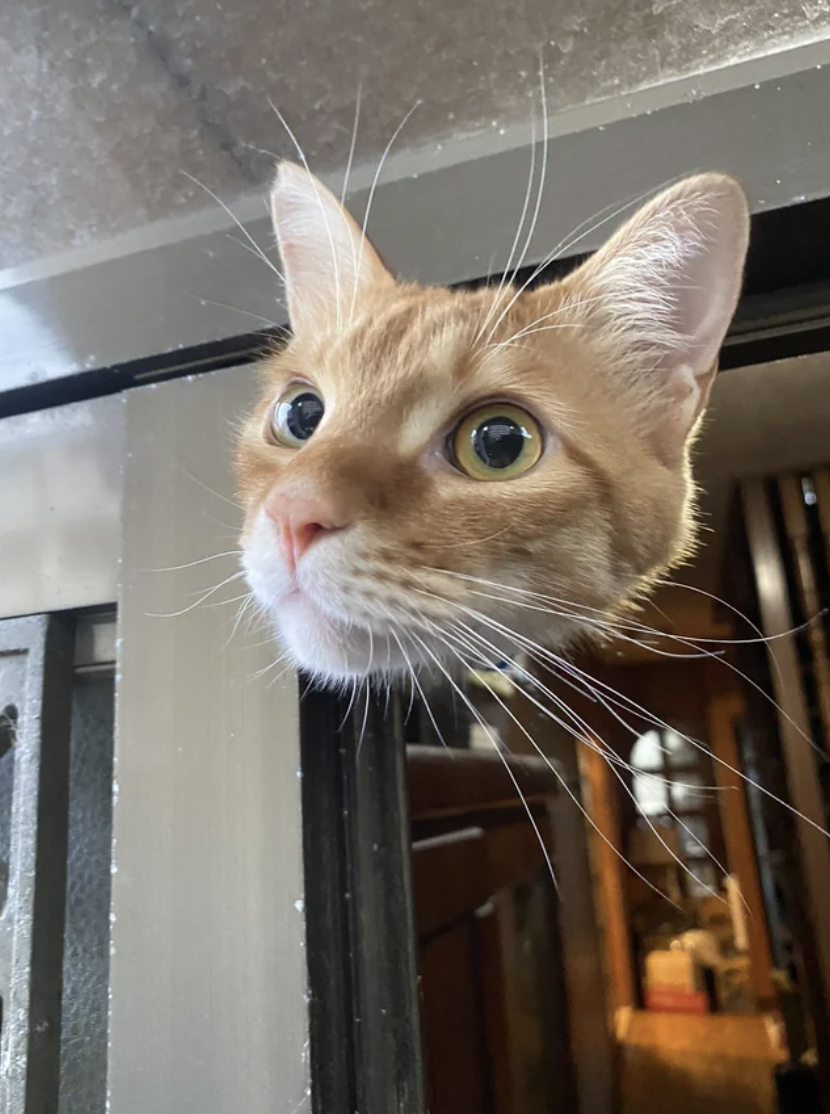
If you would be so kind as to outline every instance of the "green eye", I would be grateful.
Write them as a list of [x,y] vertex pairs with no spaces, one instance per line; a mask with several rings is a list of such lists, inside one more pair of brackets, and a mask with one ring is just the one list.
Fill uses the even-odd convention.
[[305,384],[295,384],[286,391],[278,401],[274,409],[272,424],[273,435],[278,442],[287,447],[298,448],[313,435],[323,416],[325,408],[321,396],[313,389]]
[[477,409],[463,419],[450,436],[449,444],[452,461],[460,471],[475,479],[488,480],[506,480],[515,478],[532,468],[540,458],[543,447],[543,435],[538,423],[525,411],[517,406],[501,403],[492,403]]

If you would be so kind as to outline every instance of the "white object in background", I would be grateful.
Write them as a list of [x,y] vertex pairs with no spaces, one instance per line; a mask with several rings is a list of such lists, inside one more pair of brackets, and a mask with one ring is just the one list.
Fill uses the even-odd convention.
[[749,944],[746,909],[744,904],[739,881],[736,875],[730,874],[726,879],[727,900],[733,927],[734,941],[736,950],[744,952],[749,950]]
[[695,962],[702,967],[716,968],[720,959],[720,952],[716,938],[708,931],[695,929],[684,932],[679,938],[679,942],[684,951],[691,955]]
[[507,672],[503,670],[486,670],[480,669],[469,671],[469,678],[472,683],[484,689],[488,689],[495,695],[505,699],[512,697],[515,687],[513,682]]
[[494,750],[494,746],[500,750],[504,749],[500,735],[497,729],[488,725],[487,728],[478,723],[473,723],[470,729],[469,744],[471,749]]

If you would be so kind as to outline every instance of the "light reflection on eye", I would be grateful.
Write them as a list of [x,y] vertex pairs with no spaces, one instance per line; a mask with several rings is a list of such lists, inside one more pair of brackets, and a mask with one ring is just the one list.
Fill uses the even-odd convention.
[[544,439],[540,426],[532,416],[520,407],[504,403],[491,403],[476,409],[463,419],[449,437],[448,446],[451,461],[461,471],[472,478],[491,481],[512,479],[526,472],[536,464],[542,454]]
[[277,442],[287,447],[299,448],[313,435],[323,416],[325,408],[323,400],[318,392],[306,384],[294,384],[280,397],[274,408],[271,426],[273,435]]

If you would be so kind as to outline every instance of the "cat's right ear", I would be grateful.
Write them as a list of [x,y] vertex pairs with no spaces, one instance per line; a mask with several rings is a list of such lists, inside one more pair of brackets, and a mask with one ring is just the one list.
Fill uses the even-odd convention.
[[290,321],[295,336],[312,335],[338,328],[348,322],[354,311],[371,292],[394,283],[394,279],[360,228],[336,197],[308,171],[290,162],[283,162],[279,167],[271,192],[271,210],[274,229],[282,259]]

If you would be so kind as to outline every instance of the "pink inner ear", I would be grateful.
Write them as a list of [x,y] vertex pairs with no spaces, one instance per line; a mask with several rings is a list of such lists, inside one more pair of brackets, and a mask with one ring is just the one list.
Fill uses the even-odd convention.
[[662,427],[661,441],[681,447],[705,404],[720,348],[738,302],[750,225],[746,200],[736,181],[720,175],[710,174],[688,179],[659,196],[637,213],[574,277],[577,282],[587,283],[594,298],[586,310],[600,331],[605,331],[624,374],[641,385],[655,424]]
[[282,163],[271,191],[271,210],[274,229],[282,258],[289,312],[295,333],[308,329],[315,331],[341,326],[351,315],[369,288],[394,281],[361,229],[331,191],[306,170],[291,163]]

